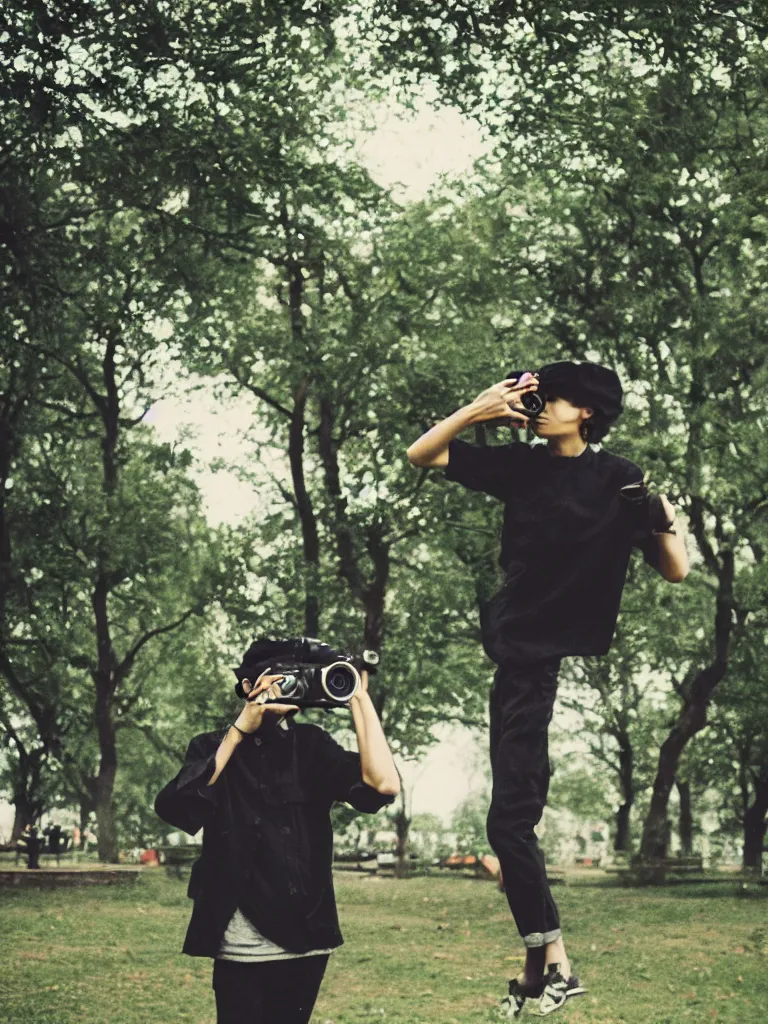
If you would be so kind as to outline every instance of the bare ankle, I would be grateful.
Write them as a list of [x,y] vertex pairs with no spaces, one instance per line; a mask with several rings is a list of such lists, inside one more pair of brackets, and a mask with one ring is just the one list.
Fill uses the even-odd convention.
[[563,939],[560,937],[545,947],[545,970],[547,970],[551,964],[557,965],[559,971],[566,979],[570,974],[570,964],[569,959],[565,950]]

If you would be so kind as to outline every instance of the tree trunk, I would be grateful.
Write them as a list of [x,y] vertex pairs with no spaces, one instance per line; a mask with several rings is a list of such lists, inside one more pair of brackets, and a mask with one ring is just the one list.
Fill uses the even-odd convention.
[[119,863],[119,851],[116,826],[116,820],[112,797],[113,793],[116,770],[116,764],[114,768],[101,771],[97,779],[98,796],[95,810],[96,814],[97,844],[99,859],[101,863]]
[[[289,460],[293,488],[303,541],[303,551],[307,574],[305,588],[304,631],[307,636],[318,637],[320,630],[320,545],[315,512],[309,491],[306,484],[304,465],[304,439],[306,404],[310,385],[310,377],[303,377],[295,391],[289,433]],[[293,255],[295,241],[286,197],[284,193],[281,198],[280,217],[285,237],[288,296],[291,335],[297,351],[305,347],[305,316],[303,311],[305,282],[303,266]]]
[[118,863],[118,845],[113,798],[114,785],[117,771],[117,755],[116,732],[114,725],[112,711],[112,697],[110,681],[97,680],[96,723],[99,741],[100,757],[98,773],[94,781],[95,808],[97,827],[97,836],[99,860],[104,863]]
[[304,441],[305,413],[309,382],[305,380],[297,387],[294,397],[294,405],[289,432],[289,459],[293,488],[302,536],[304,561],[306,570],[304,629],[307,636],[317,636],[319,632],[320,607],[319,600],[320,547],[316,518],[310,494],[306,485],[304,469]]
[[679,796],[679,819],[680,851],[682,856],[690,856],[693,852],[693,822],[690,781],[677,779],[676,784]]
[[683,749],[689,737],[676,725],[661,747],[657,772],[654,782],[653,791],[648,813],[645,821],[641,845],[641,858],[653,860],[666,858],[669,832],[667,818],[668,802],[675,779],[676,768]]
[[83,851],[85,847],[85,835],[89,826],[90,818],[94,811],[94,805],[90,800],[82,799],[79,806],[79,820],[80,838],[78,846],[79,851]]
[[39,815],[39,811],[37,807],[21,796],[17,796],[14,802],[14,818],[10,840],[10,844],[14,847],[19,837],[27,825],[32,825],[36,822]]
[[28,750],[14,727],[11,719],[3,713],[0,717],[0,727],[4,728],[14,743],[6,756],[6,764],[11,780],[12,795],[11,802],[14,806],[14,822],[12,828],[11,842],[14,843],[27,824],[34,824],[42,814],[45,806],[41,785],[43,768],[47,753],[47,749],[45,745]]
[[616,832],[613,847],[615,853],[623,853],[628,854],[630,851],[630,824],[631,804],[625,802],[621,804],[615,814]]
[[630,850],[630,829],[631,811],[635,800],[634,777],[634,764],[633,749],[627,731],[623,729],[614,735],[619,745],[619,779],[623,800],[615,815],[616,831],[613,848],[614,852],[628,854]]
[[768,829],[768,767],[762,771],[757,786],[754,802],[747,810],[744,816],[743,829],[743,866],[745,870],[761,872],[762,868],[762,859],[765,846],[765,840]]
[[395,874],[399,879],[408,876],[409,866],[408,856],[409,850],[409,834],[411,819],[407,814],[403,807],[394,814],[394,821],[397,838],[396,845],[396,859]]
[[733,552],[727,548],[723,550],[718,564],[709,544],[702,524],[704,510],[692,499],[691,523],[698,542],[712,571],[718,570],[718,585],[715,620],[715,648],[713,661],[696,675],[690,685],[678,718],[661,747],[652,796],[644,827],[640,853],[641,859],[652,860],[662,859],[667,856],[668,840],[667,818],[669,797],[674,784],[680,757],[686,745],[707,723],[707,711],[716,687],[726,675],[729,661],[734,609],[733,581],[735,568]]
[[[333,527],[340,575],[347,582],[352,596],[362,604],[364,612],[363,646],[381,653],[385,636],[385,605],[390,573],[391,542],[387,535],[387,523],[378,517],[364,528],[365,545],[373,567],[373,575],[366,579],[362,570],[354,532],[349,520],[346,501],[341,488],[337,446],[333,436],[335,413],[330,399],[324,395],[320,401],[320,425],[318,433],[318,450],[323,464],[326,490],[331,499],[333,508]],[[384,708],[386,700],[385,688],[374,684],[371,688],[371,699],[385,729]]]

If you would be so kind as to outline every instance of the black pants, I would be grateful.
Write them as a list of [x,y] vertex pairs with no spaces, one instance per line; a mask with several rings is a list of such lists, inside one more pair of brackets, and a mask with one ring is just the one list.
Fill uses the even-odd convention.
[[561,935],[558,911],[548,885],[544,860],[534,830],[542,815],[549,787],[548,727],[552,717],[560,660],[550,660],[514,667],[498,666],[490,696],[490,750],[493,784],[492,799],[487,822],[488,839],[500,862],[508,902],[519,931],[527,947],[542,946]]
[[308,1024],[328,962],[328,955],[316,955],[301,958],[253,963],[219,960],[214,961],[213,977],[217,1014],[217,1024]]

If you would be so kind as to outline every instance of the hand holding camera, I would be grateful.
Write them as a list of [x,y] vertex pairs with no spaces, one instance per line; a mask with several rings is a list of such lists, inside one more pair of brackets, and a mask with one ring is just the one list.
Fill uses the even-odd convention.
[[524,427],[528,425],[529,417],[526,402],[532,400],[526,396],[535,397],[535,393],[538,388],[538,381],[535,375],[527,371],[516,377],[511,376],[480,393],[472,403],[473,419],[476,423],[492,420],[501,420]]
[[283,675],[269,674],[270,669],[266,669],[253,684],[246,678],[242,680],[242,688],[246,701],[235,723],[235,728],[240,732],[249,734],[257,731],[261,726],[265,713],[278,714],[284,714],[295,711],[295,706],[273,702],[267,703],[270,698],[279,698],[281,694],[280,685]]

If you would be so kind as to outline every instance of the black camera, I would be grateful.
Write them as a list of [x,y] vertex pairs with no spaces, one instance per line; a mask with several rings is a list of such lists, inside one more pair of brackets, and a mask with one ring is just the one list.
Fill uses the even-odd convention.
[[341,653],[315,638],[301,637],[288,640],[274,642],[272,656],[261,661],[242,666],[234,671],[238,679],[234,692],[241,698],[246,699],[241,682],[247,678],[252,683],[268,668],[270,675],[283,675],[277,684],[281,695],[266,699],[264,703],[283,703],[305,708],[310,707],[330,709],[346,706],[361,686],[361,671],[375,672],[379,659],[377,652],[366,649],[360,657]]
[[[520,396],[518,400],[522,409],[527,417],[534,419],[541,414],[546,404],[546,397],[537,391],[529,391]],[[507,374],[507,379],[515,379],[519,381],[522,376],[527,372],[532,374],[534,371],[525,371],[513,370]]]

